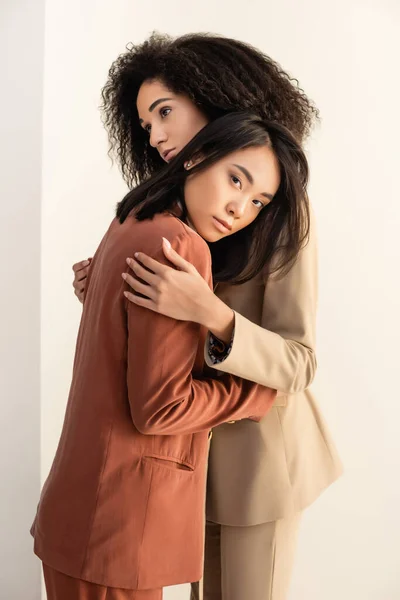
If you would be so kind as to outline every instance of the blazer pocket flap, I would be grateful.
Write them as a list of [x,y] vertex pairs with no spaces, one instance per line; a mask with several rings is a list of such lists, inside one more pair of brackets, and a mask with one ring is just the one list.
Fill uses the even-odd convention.
[[148,461],[155,463],[161,466],[170,470],[177,470],[181,471],[192,472],[195,470],[192,464],[173,457],[161,455],[151,454],[153,455],[145,455],[143,458]]

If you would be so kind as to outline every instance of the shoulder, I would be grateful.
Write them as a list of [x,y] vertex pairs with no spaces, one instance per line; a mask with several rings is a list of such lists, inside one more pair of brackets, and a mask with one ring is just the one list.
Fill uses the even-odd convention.
[[141,230],[149,236],[149,239],[153,239],[159,237],[167,237],[170,242],[178,238],[190,245],[207,250],[208,250],[208,246],[204,239],[177,217],[171,214],[156,214],[152,219],[148,219],[141,221],[135,221],[135,228],[139,231]]
[[150,219],[136,222],[133,218],[130,224],[132,228],[131,237],[134,241],[134,252],[139,251],[158,259],[163,256],[162,247],[162,238],[166,238],[170,242],[173,249],[197,268],[203,271],[211,270],[211,256],[209,248],[205,240],[178,218],[170,214],[159,214]]
[[211,255],[209,247],[203,238],[179,219],[171,215],[171,219],[167,226],[170,228],[169,234],[163,235],[171,244],[172,248],[188,261],[192,263],[200,272],[211,271]]
[[[209,247],[205,240],[195,231],[188,226],[176,217],[173,217],[177,222],[180,232],[176,231],[175,241],[179,241],[178,240],[182,243],[193,249],[194,251],[204,253],[208,256],[210,253]],[[172,244],[173,240],[170,240]]]
[[311,205],[309,207],[309,228],[307,240],[305,241],[293,263],[288,270],[275,272],[264,280],[270,288],[272,284],[278,284],[283,287],[287,284],[291,284],[298,286],[305,282],[309,284],[317,279],[318,263],[317,232],[316,220],[314,211]]

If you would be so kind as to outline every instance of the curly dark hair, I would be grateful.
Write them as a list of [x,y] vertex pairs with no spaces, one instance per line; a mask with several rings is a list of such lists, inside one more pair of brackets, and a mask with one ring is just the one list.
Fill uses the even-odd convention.
[[110,152],[118,161],[124,178],[129,186],[139,183],[159,170],[164,164],[157,150],[151,147],[147,133],[140,127],[136,103],[137,96],[143,81],[159,79],[174,93],[187,95],[212,120],[231,112],[242,110],[250,111],[265,120],[277,122],[289,129],[300,144],[304,141],[318,117],[318,111],[299,86],[298,81],[292,78],[273,60],[250,45],[233,39],[211,34],[190,34],[175,38],[154,32],[145,42],[138,45],[129,45],[126,52],[118,57],[110,68],[107,82],[102,91],[102,105],[103,121],[109,136]]

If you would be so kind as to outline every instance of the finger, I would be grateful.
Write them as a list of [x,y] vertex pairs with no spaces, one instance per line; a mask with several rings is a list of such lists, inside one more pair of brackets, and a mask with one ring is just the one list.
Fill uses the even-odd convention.
[[87,267],[75,273],[75,276],[74,281],[79,282],[80,282],[86,279],[88,274],[88,267]]
[[83,302],[84,295],[83,292],[79,292],[75,290],[75,294],[78,299],[82,304]]
[[80,279],[76,275],[73,281],[73,287],[76,289],[84,289],[86,285],[86,282],[87,276],[86,276]]
[[77,273],[86,267],[88,267],[90,263],[89,262],[88,260],[81,260],[81,261],[72,265],[72,269],[74,273]]
[[75,273],[90,265],[91,259],[86,259],[86,260],[75,263],[72,268]]
[[176,252],[171,246],[170,242],[165,238],[163,238],[163,250],[165,257],[177,267],[181,270],[187,272],[192,272],[195,267],[191,263],[187,261]]
[[142,307],[145,308],[152,310],[153,312],[157,312],[156,307],[156,306],[152,300],[149,300],[133,294],[129,292],[124,292],[124,296],[132,303]]
[[137,277],[148,283],[150,285],[155,286],[160,279],[158,275],[156,275],[145,268],[137,261],[131,258],[131,263],[130,267],[133,271]]
[[122,275],[123,279],[127,282],[134,291],[143,295],[153,300],[156,298],[156,294],[152,287],[148,285],[141,283],[133,277],[128,274],[124,273]]
[[[151,270],[154,274],[160,275],[166,271],[169,267],[166,266],[154,259],[145,254],[140,252],[141,253],[135,253],[135,257],[136,261],[140,261],[145,267]],[[132,268],[132,264],[134,263],[134,259],[128,258],[127,261],[128,265]]]
[[[133,290],[138,291],[139,291],[138,287],[141,282],[137,279],[128,273],[124,273],[123,272],[122,277]],[[146,285],[147,290],[149,293],[145,293],[148,297],[150,292],[152,286]]]

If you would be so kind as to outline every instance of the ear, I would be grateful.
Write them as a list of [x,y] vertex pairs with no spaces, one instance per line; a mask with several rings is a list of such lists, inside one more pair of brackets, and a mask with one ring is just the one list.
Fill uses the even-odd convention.
[[186,170],[190,170],[191,169],[198,164],[201,163],[204,158],[204,157],[201,153],[197,154],[190,160],[184,163],[184,167]]

